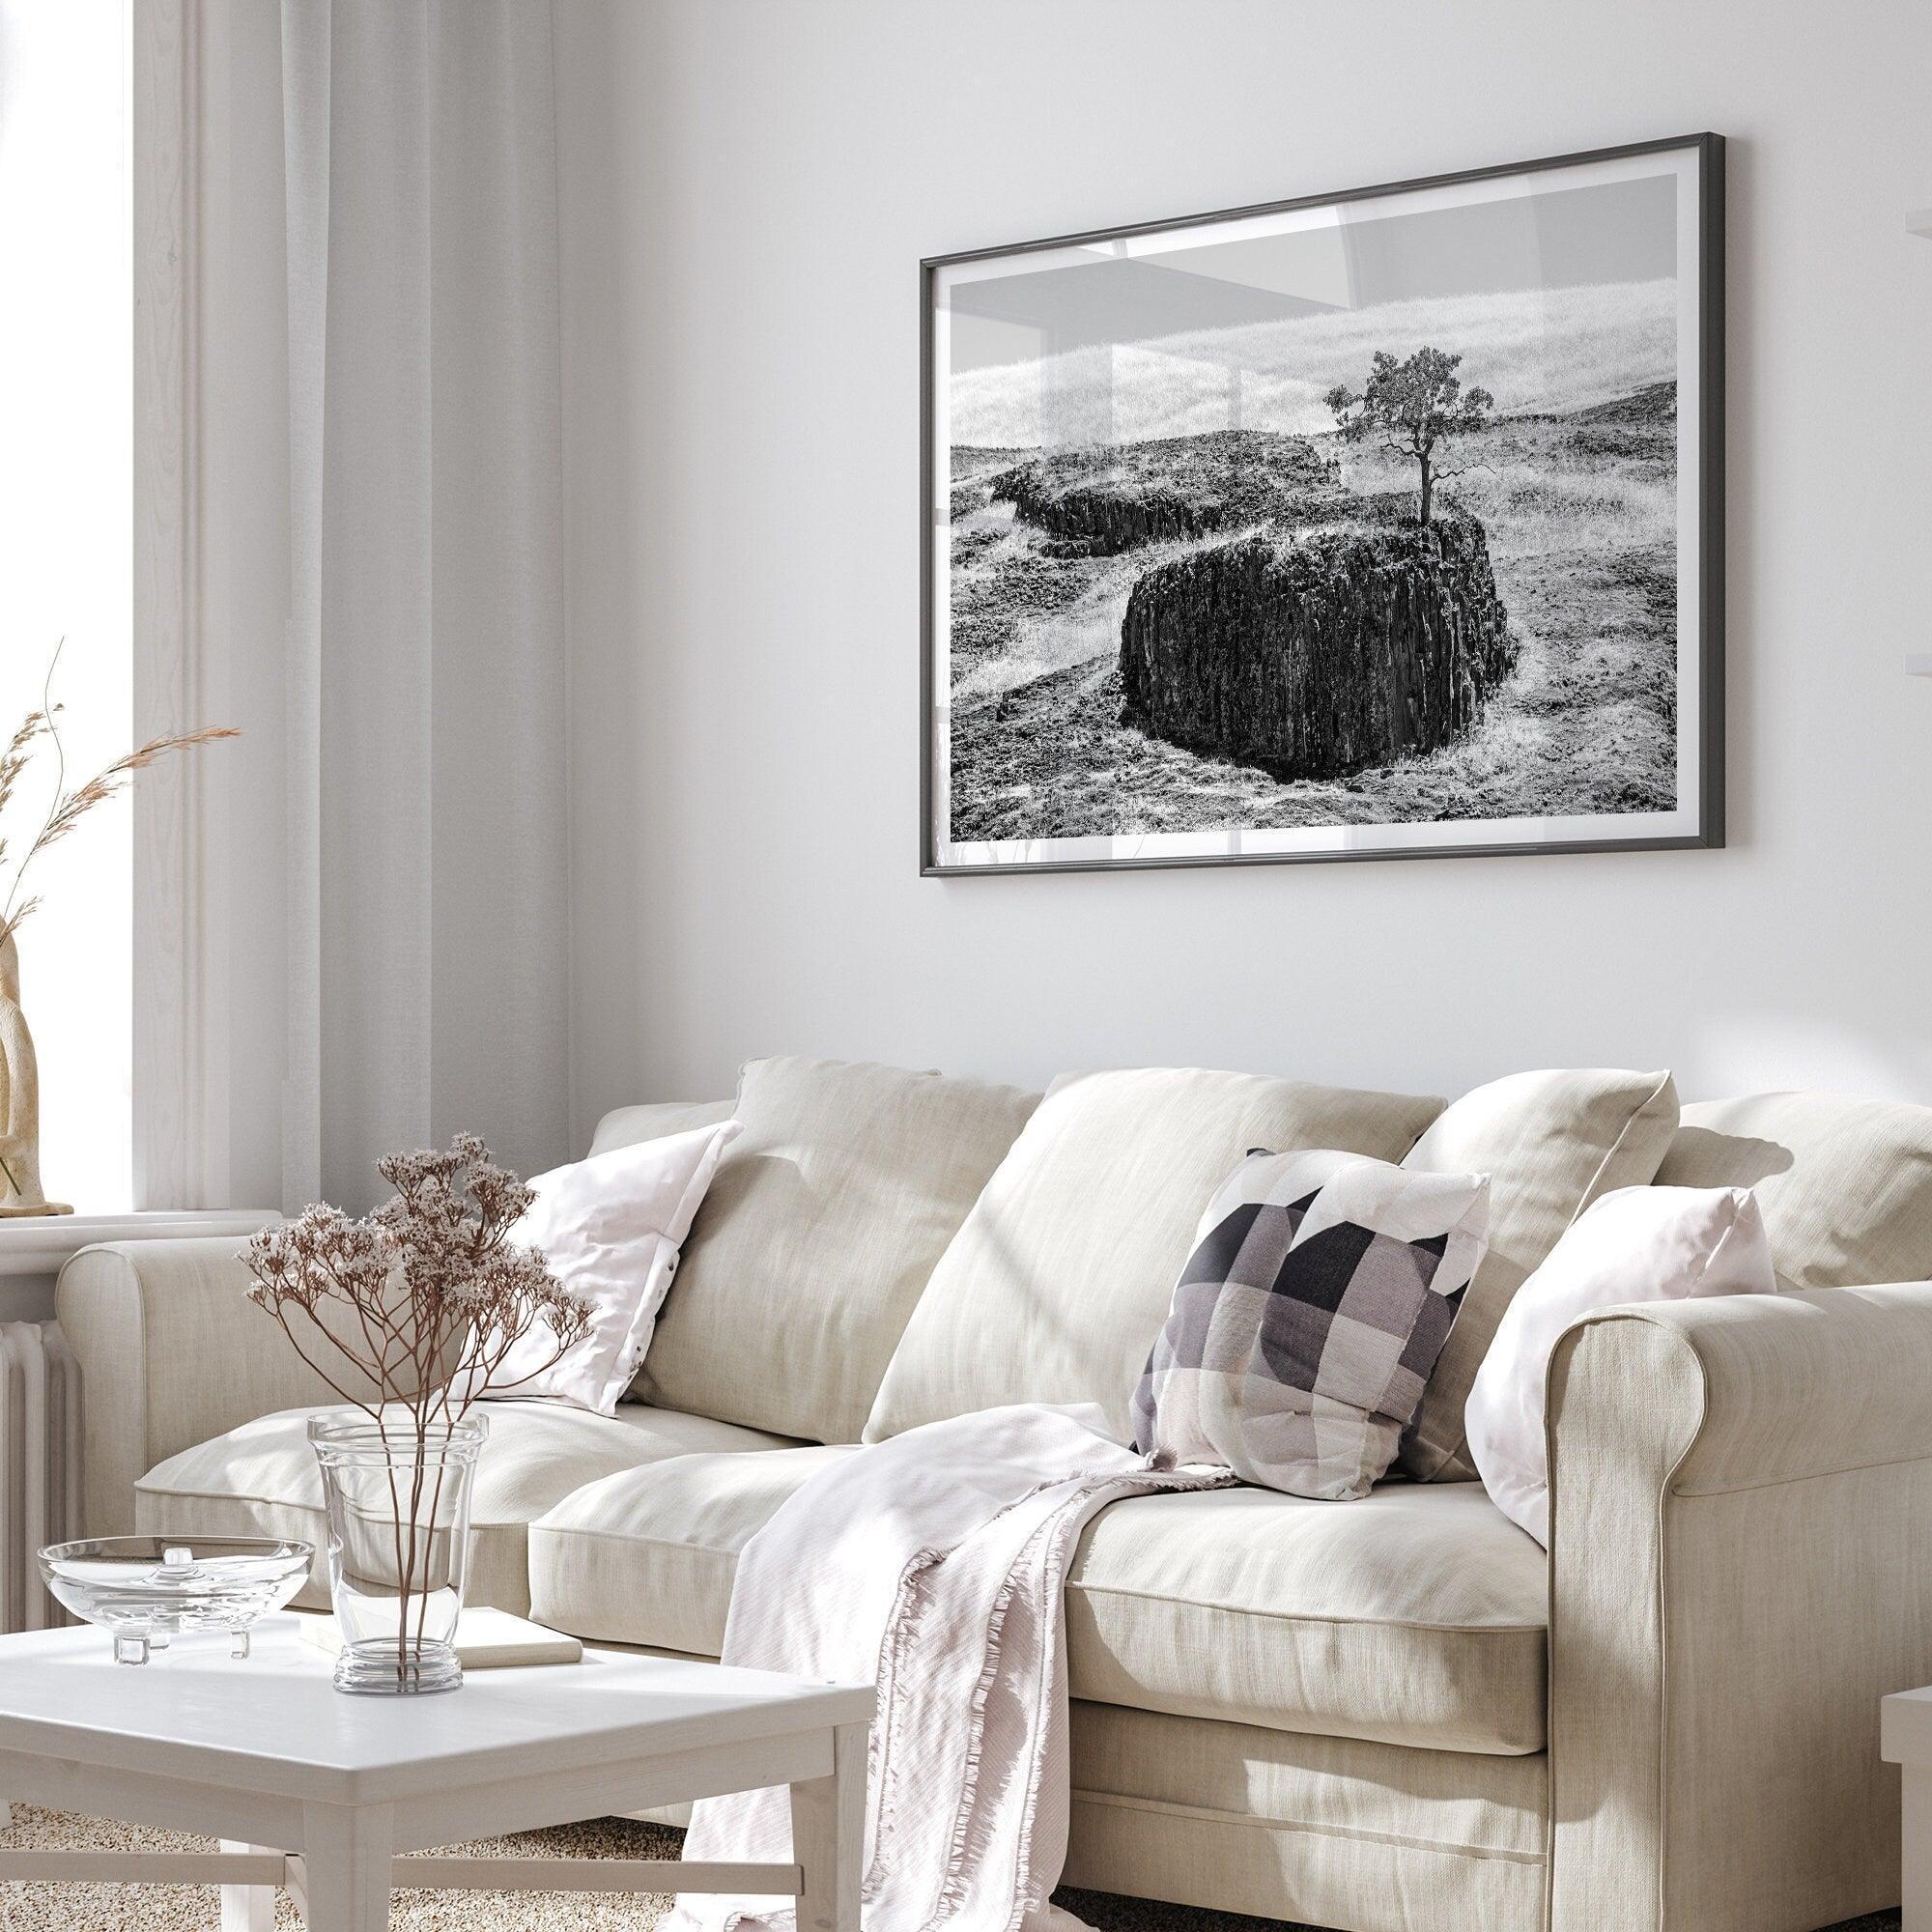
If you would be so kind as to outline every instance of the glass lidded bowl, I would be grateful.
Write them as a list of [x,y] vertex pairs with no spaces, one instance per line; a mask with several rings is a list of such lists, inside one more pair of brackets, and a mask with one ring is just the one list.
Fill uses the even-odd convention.
[[316,1550],[308,1543],[266,1538],[209,1538],[193,1540],[124,1535],[49,1545],[39,1553],[40,1571],[52,1596],[72,1614],[110,1633],[117,1662],[139,1664],[180,1634],[223,1630],[233,1634],[233,1657],[248,1656],[250,1625],[286,1605],[308,1577]]

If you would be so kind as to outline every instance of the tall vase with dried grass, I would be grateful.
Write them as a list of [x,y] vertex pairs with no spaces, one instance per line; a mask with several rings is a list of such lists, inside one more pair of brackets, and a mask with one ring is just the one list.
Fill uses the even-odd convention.
[[254,1277],[249,1297],[277,1319],[299,1356],[349,1407],[312,1419],[308,1433],[322,1469],[328,1536],[328,1583],[339,1634],[336,1689],[353,1692],[412,1693],[456,1689],[463,1678],[453,1640],[469,1576],[470,1494],[485,1424],[472,1406],[518,1340],[547,1329],[558,1357],[585,1332],[590,1310],[556,1281],[541,1253],[510,1238],[535,1196],[472,1135],[463,1134],[447,1150],[390,1154],[378,1165],[394,1197],[359,1220],[322,1205],[254,1236],[244,1257]]
[[[150,739],[81,783],[70,785],[59,723],[65,707],[53,699],[52,689],[65,640],[53,650],[39,708],[29,713],[0,753],[0,1217],[71,1213],[70,1205],[46,1201],[40,1174],[38,1065],[34,1044],[21,1005],[16,931],[41,903],[39,896],[24,895],[28,874],[41,855],[71,834],[92,810],[112,799],[140,772],[167,755],[240,733],[227,726]],[[51,754],[52,782],[45,810],[24,850],[12,856],[5,816],[41,749]]]

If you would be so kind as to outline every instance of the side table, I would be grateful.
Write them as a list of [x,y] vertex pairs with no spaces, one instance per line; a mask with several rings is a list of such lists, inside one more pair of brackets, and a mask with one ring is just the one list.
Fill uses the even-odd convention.
[[1932,1932],[1932,1687],[1888,1695],[1881,1705],[1881,1756],[1885,1761],[1899,1764],[1902,1772],[1902,1932]]

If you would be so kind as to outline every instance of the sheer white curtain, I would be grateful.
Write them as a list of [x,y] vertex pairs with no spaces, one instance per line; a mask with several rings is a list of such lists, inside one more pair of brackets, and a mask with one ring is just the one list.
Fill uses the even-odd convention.
[[286,671],[288,1066],[282,1123],[285,1199],[367,1202],[379,1153],[474,1127],[505,1158],[527,1169],[566,1157],[568,1128],[566,826],[554,140],[550,0],[282,0],[292,603]]

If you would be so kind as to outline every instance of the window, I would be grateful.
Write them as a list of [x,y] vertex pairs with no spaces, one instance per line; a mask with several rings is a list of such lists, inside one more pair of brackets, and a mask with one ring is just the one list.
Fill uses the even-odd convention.
[[[38,704],[55,644],[66,638],[55,690],[69,782],[84,778],[128,748],[131,732],[131,310],[128,0],[0,0],[0,736]],[[123,1209],[131,1204],[131,824],[126,798],[102,809],[35,862],[27,886],[44,901],[18,932],[23,1008],[36,1041],[40,1072],[42,1173],[47,1194],[88,1212]],[[25,848],[46,810],[55,766],[44,740],[0,826],[14,853]]]

